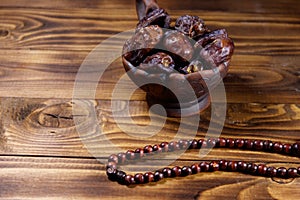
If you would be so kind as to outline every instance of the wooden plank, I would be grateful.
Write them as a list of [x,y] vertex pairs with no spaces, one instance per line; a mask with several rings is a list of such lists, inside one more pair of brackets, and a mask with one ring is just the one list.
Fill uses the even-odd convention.
[[[7,97],[47,98],[73,98],[74,86],[78,70],[81,64],[88,53],[84,52],[76,52],[73,58],[74,52],[47,51],[36,50],[32,51],[21,50],[17,51],[7,51],[0,53],[0,58],[2,62],[0,66],[0,97]],[[229,73],[224,81],[227,97],[227,102],[244,102],[249,103],[253,102],[268,103],[294,103],[299,102],[300,96],[299,89],[299,69],[300,57],[280,56],[254,55],[236,55],[233,58]],[[95,72],[100,72],[99,68],[94,71],[86,72],[85,78],[85,83],[91,83],[97,85],[95,99],[110,99],[116,83],[122,76],[125,72],[119,59],[118,59],[110,65],[102,76],[98,84],[99,77],[95,77],[93,82],[89,78],[95,76]],[[128,94],[134,87],[131,80],[125,77],[125,84],[120,85],[122,94]],[[135,100],[145,100],[145,93],[141,90],[137,90],[130,99]],[[83,90],[89,91],[89,88],[84,88],[84,82],[82,84]]]
[[[264,178],[243,174],[226,172],[202,173],[195,175],[173,179],[167,179],[158,183],[143,185],[144,186],[129,187],[123,186],[108,180],[105,174],[104,165],[97,163],[95,159],[54,158],[22,157],[10,156],[0,157],[1,163],[0,178],[1,182],[0,199],[58,199],[123,199],[129,196],[132,199],[139,199],[147,197],[151,198],[168,199],[213,199],[217,198],[228,199],[239,198],[244,199],[253,197],[253,190],[259,196],[255,199],[270,199],[279,198],[283,196],[288,199],[297,198],[300,194],[298,189],[299,183],[299,179],[291,180],[287,180]],[[183,161],[177,161],[176,164],[181,165]],[[268,165],[277,166],[275,162]],[[285,165],[292,166],[290,163]],[[286,164],[282,162],[280,165]]]
[[[165,140],[173,141],[179,128],[185,133],[182,137],[190,138],[197,137],[204,137],[210,124],[211,118],[211,113],[210,108],[201,113],[200,119],[199,123],[194,124],[192,118],[180,119],[168,118],[163,125],[164,118],[156,114],[150,119],[147,104],[143,101],[118,101],[113,115],[110,101],[85,101],[81,103],[70,100],[56,99],[48,100],[48,99],[2,98],[0,101],[0,112],[2,124],[1,133],[0,151],[2,154],[62,156],[81,157],[90,157],[93,152],[99,153],[102,157],[107,156],[117,151],[140,147],[144,145],[159,143]],[[228,104],[227,115],[222,134],[223,137],[230,137],[255,138],[265,140],[269,139],[293,143],[300,140],[299,136],[300,108],[299,104],[260,104],[256,103],[244,104]],[[218,122],[212,121],[210,134],[218,134]],[[133,128],[135,124],[143,127],[139,131]],[[128,116],[123,112],[129,109],[130,115]],[[92,118],[95,111],[97,119]],[[93,151],[88,152],[86,147]],[[256,158],[260,157],[259,153]]]

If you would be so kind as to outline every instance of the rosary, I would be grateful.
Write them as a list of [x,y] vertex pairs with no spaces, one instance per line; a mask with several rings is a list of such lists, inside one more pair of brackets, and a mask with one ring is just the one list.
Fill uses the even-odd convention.
[[106,173],[110,181],[116,181],[120,184],[124,185],[141,184],[160,181],[165,178],[183,177],[202,172],[227,171],[232,172],[237,172],[249,174],[256,176],[286,178],[295,178],[300,176],[300,165],[297,169],[293,167],[289,168],[281,167],[276,168],[271,166],[267,166],[263,164],[257,164],[249,162],[226,160],[211,161],[209,162],[202,161],[198,163],[195,163],[190,166],[182,166],[184,167],[175,166],[172,168],[166,167],[161,170],[158,170],[154,172],[138,173],[134,175],[126,174],[124,171],[118,170],[118,165],[124,165],[130,161],[139,159],[164,152],[174,152],[179,150],[209,148],[220,148],[241,149],[253,151],[259,151],[282,154],[296,157],[300,157],[300,143],[288,144],[284,144],[280,142],[275,142],[268,140],[259,140],[223,138],[211,138],[206,140],[202,139],[196,140],[182,140],[170,142],[163,142],[159,144],[151,145],[147,145],[143,148],[138,148],[134,150],[129,150],[124,153],[113,154],[109,156],[106,168]]

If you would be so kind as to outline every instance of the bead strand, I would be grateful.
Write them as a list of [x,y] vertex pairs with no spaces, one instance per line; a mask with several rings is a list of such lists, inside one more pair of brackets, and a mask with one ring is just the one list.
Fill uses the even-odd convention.
[[173,152],[179,150],[209,148],[230,148],[269,152],[299,157],[300,155],[300,143],[289,144],[285,144],[278,142],[273,142],[269,140],[259,140],[223,138],[210,138],[206,140],[202,139],[196,140],[182,140],[169,142],[163,142],[159,144],[151,145],[147,145],[143,148],[138,148],[134,150],[129,150],[124,153],[113,154],[109,156],[106,171],[109,180],[116,181],[120,184],[126,185],[141,184],[160,181],[165,178],[183,177],[202,172],[227,171],[232,172],[238,172],[257,176],[287,178],[295,178],[300,176],[300,167],[296,168],[291,167],[291,168],[280,167],[276,168],[271,166],[267,166],[263,164],[257,164],[249,162],[221,160],[208,162],[204,161],[187,166],[179,167],[181,166],[167,167],[154,172],[138,173],[134,175],[127,174],[123,171],[117,169],[117,166],[125,164],[129,161],[140,159],[146,156],[164,152]]

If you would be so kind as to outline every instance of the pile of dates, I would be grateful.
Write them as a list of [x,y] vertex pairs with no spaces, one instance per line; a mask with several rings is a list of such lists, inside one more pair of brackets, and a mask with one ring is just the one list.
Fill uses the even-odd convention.
[[175,73],[189,74],[195,72],[206,70],[210,70],[216,68],[222,64],[227,68],[234,50],[234,44],[231,38],[229,38],[225,29],[221,29],[212,31],[208,29],[203,20],[197,16],[183,15],[176,20],[175,25],[171,26],[171,19],[167,12],[164,9],[158,8],[150,11],[138,22],[134,36],[126,42],[123,48],[123,57],[134,66],[149,73]]

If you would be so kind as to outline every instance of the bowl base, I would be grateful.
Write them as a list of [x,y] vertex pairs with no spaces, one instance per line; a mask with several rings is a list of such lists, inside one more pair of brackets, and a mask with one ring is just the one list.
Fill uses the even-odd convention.
[[[146,98],[149,107],[150,107],[157,104],[162,106],[165,110],[166,113],[168,117],[186,117],[199,114],[199,113],[207,108],[210,104],[210,98],[208,94],[200,97],[197,99],[193,101],[181,103],[175,103],[163,102],[162,100],[155,97],[147,93]],[[151,109],[154,113],[162,115],[162,111],[159,109],[153,108],[155,109]]]

